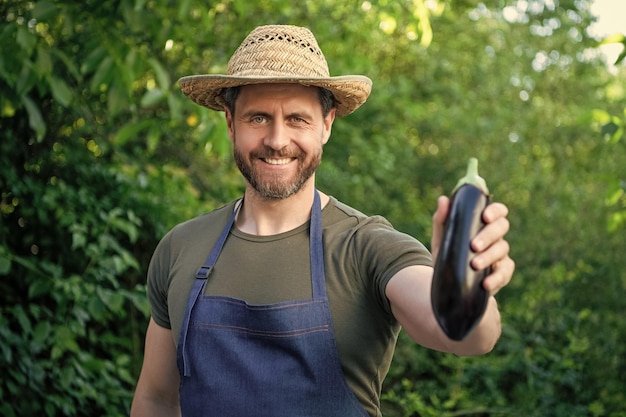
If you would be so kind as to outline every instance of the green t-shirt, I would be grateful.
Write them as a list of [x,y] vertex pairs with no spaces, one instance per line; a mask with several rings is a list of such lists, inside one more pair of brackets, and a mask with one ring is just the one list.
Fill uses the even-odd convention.
[[[400,327],[392,314],[385,290],[388,281],[396,273],[409,265],[432,265],[432,259],[426,248],[414,238],[396,230],[381,216],[369,217],[331,197],[322,214],[326,285],[340,361],[348,384],[368,412],[373,416],[380,416],[379,397],[383,380],[389,369]],[[206,285],[205,294],[227,296],[245,300],[251,304],[265,304],[312,297],[309,252],[309,222],[293,230],[273,236],[260,236],[245,234],[233,227]],[[176,226],[161,240],[154,253],[148,272],[148,294],[155,322],[164,328],[170,328],[177,344],[186,307],[196,271],[203,263],[233,211],[236,202],[232,202],[225,206]]]

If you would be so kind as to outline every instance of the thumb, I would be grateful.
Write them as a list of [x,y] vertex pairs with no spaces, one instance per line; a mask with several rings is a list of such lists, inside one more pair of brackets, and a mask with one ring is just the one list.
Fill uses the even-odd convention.
[[437,256],[441,242],[443,234],[444,225],[446,218],[448,214],[450,203],[450,199],[445,196],[440,196],[437,200],[437,209],[433,216],[432,220],[433,224],[433,229],[431,241],[431,249],[434,261],[436,261]]

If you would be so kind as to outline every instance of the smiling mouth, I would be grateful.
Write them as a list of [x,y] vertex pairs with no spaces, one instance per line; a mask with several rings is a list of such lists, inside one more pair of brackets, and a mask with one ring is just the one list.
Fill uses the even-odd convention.
[[287,164],[293,160],[295,158],[260,158],[266,163],[272,165],[283,165]]

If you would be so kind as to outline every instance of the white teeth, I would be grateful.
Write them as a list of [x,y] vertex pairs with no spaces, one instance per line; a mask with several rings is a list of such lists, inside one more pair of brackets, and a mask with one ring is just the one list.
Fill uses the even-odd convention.
[[276,165],[281,165],[289,163],[292,160],[287,158],[288,159],[264,159],[265,162],[269,164]]

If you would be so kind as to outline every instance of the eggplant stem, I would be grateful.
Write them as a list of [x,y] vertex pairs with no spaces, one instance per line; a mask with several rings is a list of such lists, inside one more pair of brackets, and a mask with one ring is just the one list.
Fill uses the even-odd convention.
[[489,191],[486,182],[478,173],[478,159],[472,156],[469,160],[466,175],[459,180],[453,191],[453,192],[465,184],[470,184],[475,186],[485,193],[485,195],[489,195]]

